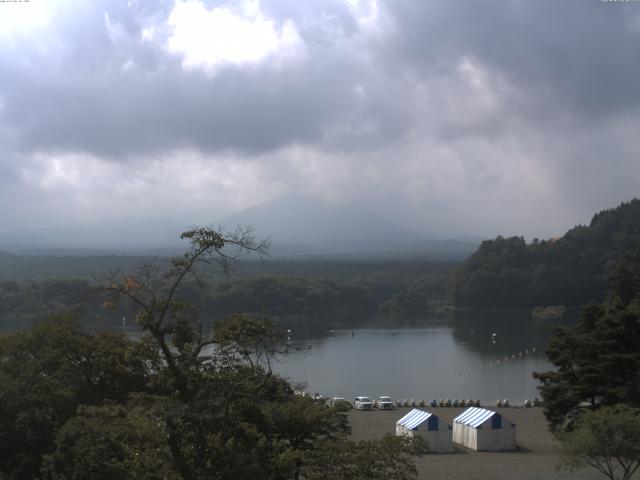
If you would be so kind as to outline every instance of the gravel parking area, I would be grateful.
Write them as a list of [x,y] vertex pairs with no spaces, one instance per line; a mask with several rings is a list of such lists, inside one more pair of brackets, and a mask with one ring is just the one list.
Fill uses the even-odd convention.
[[[532,480],[560,479],[603,480],[602,474],[589,469],[571,473],[557,470],[558,459],[557,446],[548,430],[546,421],[540,408],[497,408],[496,410],[510,421],[516,424],[516,431],[518,450],[511,452],[475,452],[464,449],[456,449],[454,453],[446,454],[429,454],[418,458],[416,462],[420,472],[419,479],[463,480],[476,479],[499,480],[503,479]],[[352,429],[352,439],[357,440],[381,438],[385,433],[395,434],[395,422],[410,410],[410,408],[396,408],[391,411],[366,411],[350,410],[349,419]],[[450,423],[464,408],[429,408],[423,408],[432,412],[442,420]]]

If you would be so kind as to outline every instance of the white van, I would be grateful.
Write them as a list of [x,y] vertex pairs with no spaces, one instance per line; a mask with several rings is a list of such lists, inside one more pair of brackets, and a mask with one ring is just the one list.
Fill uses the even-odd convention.
[[354,408],[362,410],[371,410],[372,407],[372,403],[369,397],[365,396],[356,396],[354,402]]
[[393,409],[393,403],[390,397],[386,396],[380,396],[377,403],[378,403],[378,408],[382,410],[389,410]]

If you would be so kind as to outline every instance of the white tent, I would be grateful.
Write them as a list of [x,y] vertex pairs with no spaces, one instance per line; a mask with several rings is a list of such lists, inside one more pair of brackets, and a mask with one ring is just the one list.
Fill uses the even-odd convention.
[[428,443],[429,450],[438,453],[453,452],[451,428],[448,424],[439,420],[437,416],[429,412],[416,409],[412,409],[409,413],[396,422],[396,436],[402,435],[410,437],[419,436],[425,439]]
[[467,409],[455,418],[453,422],[453,442],[462,446],[478,451],[499,451],[512,450],[516,449],[516,426],[507,420],[501,415],[493,411],[481,408],[473,407]]

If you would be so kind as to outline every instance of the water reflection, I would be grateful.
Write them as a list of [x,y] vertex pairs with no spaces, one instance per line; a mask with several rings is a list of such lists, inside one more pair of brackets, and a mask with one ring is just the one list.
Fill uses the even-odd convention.
[[[479,398],[486,404],[493,404],[497,398],[508,398],[513,405],[538,396],[537,383],[532,377],[532,372],[551,369],[544,352],[554,326],[574,323],[576,314],[572,311],[563,321],[543,321],[532,319],[529,311],[515,310],[461,310],[450,312],[448,316],[395,320],[387,318],[356,318],[352,323],[334,322],[329,318],[283,320],[282,325],[288,331],[291,354],[275,363],[275,369],[293,382],[305,382],[309,385],[308,392],[350,398],[360,395],[378,396],[385,395],[402,399]],[[140,336],[141,331],[126,329],[132,337]]]
[[535,346],[537,355],[544,355],[544,350],[554,326],[566,326],[575,322],[575,313],[571,312],[564,318],[560,320],[537,320],[532,318],[529,310],[464,310],[452,311],[449,317],[455,339],[459,344],[467,346],[485,356],[502,357],[527,350]]

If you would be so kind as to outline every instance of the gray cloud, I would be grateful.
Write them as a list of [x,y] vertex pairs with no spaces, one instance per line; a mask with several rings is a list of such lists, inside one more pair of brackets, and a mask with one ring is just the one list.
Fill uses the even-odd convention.
[[[185,73],[180,64],[181,58],[166,52],[158,43],[142,40],[141,33],[150,16],[105,3],[81,16],[70,16],[57,28],[62,46],[42,56],[36,47],[5,53],[0,60],[6,67],[1,91],[5,106],[3,120],[18,127],[20,148],[33,150],[83,151],[118,158],[139,153],[163,151],[168,148],[194,147],[211,151],[228,149],[256,152],[273,149],[294,142],[313,142],[321,138],[326,125],[350,116],[356,99],[351,88],[358,75],[355,59],[336,51],[324,53],[328,57],[320,63],[312,59],[302,67],[275,69],[268,64],[246,69],[239,67],[227,68],[214,78],[209,78],[198,71]],[[308,36],[318,43],[310,46],[313,53],[322,48],[322,32],[316,23],[308,27]],[[345,19],[330,18],[328,22],[338,22],[344,30]],[[157,20],[167,16],[163,15],[150,15]]]
[[[172,29],[166,23],[175,2],[115,2],[103,0],[80,5],[72,12],[59,7],[50,26],[0,45],[0,176],[18,205],[14,212],[32,212],[39,203],[48,204],[43,219],[90,217],[92,211],[112,204],[113,215],[132,207],[139,214],[174,205],[177,212],[198,201],[216,205],[225,212],[296,190],[361,201],[395,219],[424,230],[459,233],[554,235],[604,208],[636,195],[640,174],[637,133],[640,75],[640,6],[593,1],[425,2],[406,0],[372,2],[263,0],[261,12],[279,30],[290,22],[299,37],[300,51],[291,57],[271,57],[253,64],[225,64],[214,73],[183,66],[184,57],[165,48]],[[1,219],[18,227],[22,213]],[[227,3],[205,2],[209,8]]]
[[384,55],[399,60],[399,66],[417,70],[427,75],[434,70],[446,70],[453,59],[462,55],[478,59],[490,69],[506,76],[528,95],[544,101],[541,111],[571,108],[576,114],[591,117],[597,114],[618,114],[620,110],[637,107],[639,97],[637,87],[640,76],[640,32],[637,27],[638,6],[594,1],[571,0],[563,2],[545,0],[534,2],[515,0],[504,2],[416,2],[401,0],[387,4],[396,22],[395,36]]

